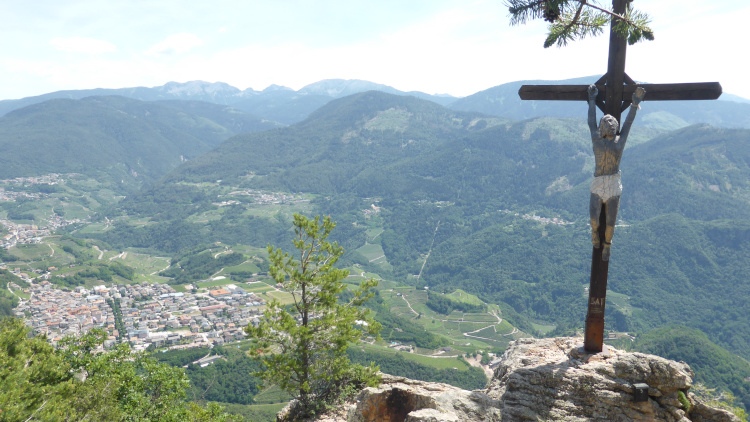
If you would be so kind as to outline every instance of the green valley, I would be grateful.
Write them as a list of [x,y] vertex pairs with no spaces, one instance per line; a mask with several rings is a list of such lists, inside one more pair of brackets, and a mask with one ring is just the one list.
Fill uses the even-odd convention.
[[[293,126],[241,134],[194,117],[188,119],[169,104],[131,104],[123,99],[86,100],[80,107],[102,107],[117,116],[116,123],[87,128],[114,143],[145,136],[153,126],[128,126],[121,120],[147,121],[145,110],[190,123],[169,140],[199,139],[182,135],[203,128],[215,136],[200,135],[201,143],[179,146],[159,137],[160,153],[123,154],[112,162],[101,150],[90,155],[90,165],[67,166],[61,159],[55,173],[33,174],[28,168],[15,175],[12,165],[1,184],[0,216],[7,247],[0,259],[12,277],[47,278],[59,287],[132,286],[144,283],[170,287],[164,294],[207,297],[232,285],[243,298],[290,300],[269,278],[266,245],[290,246],[292,214],[329,215],[338,223],[331,237],[347,250],[338,263],[350,272],[346,282],[354,286],[366,278],[379,279],[378,293],[369,305],[383,328],[381,337],[352,349],[352,359],[370,360],[420,376],[433,370],[445,381],[475,387],[481,378],[469,365],[475,354],[501,353],[513,339],[526,336],[556,336],[580,334],[585,310],[590,245],[587,206],[593,160],[583,119],[543,118],[516,121],[473,111],[458,112],[424,100],[372,91],[333,100]],[[606,325],[616,346],[663,352],[667,349],[647,343],[651,331],[676,323],[690,331],[693,342],[750,360],[750,327],[742,309],[749,309],[750,195],[750,130],[694,125],[660,114],[634,133],[623,162],[624,194],[612,254]],[[699,375],[709,385],[731,390],[748,405],[744,381]],[[9,113],[0,124],[18,125],[24,115],[51,109],[48,120],[61,113],[58,104],[48,104]],[[24,286],[3,291],[0,304],[24,301]],[[674,349],[689,351],[689,344],[674,342]],[[710,365],[696,365],[696,371],[709,371]],[[51,154],[64,155],[46,142]]]

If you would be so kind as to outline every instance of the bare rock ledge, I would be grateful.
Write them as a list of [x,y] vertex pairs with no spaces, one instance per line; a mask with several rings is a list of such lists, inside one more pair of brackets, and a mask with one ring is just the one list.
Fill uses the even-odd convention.
[[[572,422],[595,421],[620,422],[629,421],[710,422],[739,422],[739,418],[724,410],[708,407],[689,391],[694,374],[687,364],[668,360],[654,355],[624,352],[610,347],[604,353],[592,355],[582,352],[582,338],[552,338],[548,339],[523,339],[513,342],[505,353],[486,390],[467,391],[445,384],[424,382],[384,375],[381,387],[363,389],[353,403],[348,403],[317,419],[318,422],[377,422],[560,421]],[[648,389],[643,401],[635,402],[635,384],[648,384]],[[279,422],[285,420],[283,410],[278,417]]]

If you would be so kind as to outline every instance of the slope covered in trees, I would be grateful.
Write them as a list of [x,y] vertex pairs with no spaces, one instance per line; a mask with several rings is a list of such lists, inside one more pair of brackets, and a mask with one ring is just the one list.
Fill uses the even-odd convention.
[[695,381],[726,391],[733,391],[739,400],[743,402],[746,408],[750,408],[750,362],[740,358],[711,342],[705,334],[701,331],[678,325],[668,325],[663,327],[653,330],[638,338],[634,346],[636,350],[661,356],[667,358],[688,363],[697,375]]
[[4,317],[13,316],[13,307],[17,306],[19,300],[17,296],[10,291],[8,284],[11,283],[19,283],[20,281],[18,277],[5,270],[0,269],[0,319]]
[[56,173],[80,173],[112,181],[119,187],[133,187],[152,182],[181,163],[211,149],[227,138],[238,133],[270,129],[274,125],[224,106],[193,102],[147,102],[112,96],[108,97],[90,97],[79,100],[56,99],[15,110],[0,119],[0,179]]

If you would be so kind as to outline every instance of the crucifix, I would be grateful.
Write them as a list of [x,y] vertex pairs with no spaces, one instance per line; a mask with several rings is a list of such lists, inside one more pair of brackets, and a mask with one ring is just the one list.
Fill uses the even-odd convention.
[[[719,82],[666,84],[636,84],[625,72],[625,64],[627,41],[615,32],[616,17],[612,17],[610,25],[610,37],[607,73],[592,85],[525,85],[520,88],[519,95],[522,100],[548,100],[589,101],[589,122],[596,161],[595,179],[593,184],[590,207],[592,218],[592,258],[588,305],[585,327],[584,350],[590,353],[601,353],[604,349],[604,316],[610,247],[621,189],[619,170],[619,160],[639,102],[644,98],[649,101],[680,100],[715,100],[723,93]],[[629,0],[613,0],[613,14],[624,16]],[[599,108],[605,115],[598,129],[600,141],[596,139],[595,107]],[[622,111],[633,106],[619,134],[618,129]],[[609,134],[601,126],[612,126],[615,133]],[[593,217],[598,214],[598,221]]]

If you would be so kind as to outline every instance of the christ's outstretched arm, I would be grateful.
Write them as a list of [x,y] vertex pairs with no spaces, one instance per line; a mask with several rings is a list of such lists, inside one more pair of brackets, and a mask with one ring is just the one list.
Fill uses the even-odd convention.
[[589,106],[588,111],[588,123],[592,138],[598,136],[598,132],[596,120],[596,98],[598,94],[598,90],[595,84],[591,84],[588,88],[588,102]]
[[646,93],[645,89],[641,87],[637,87],[633,94],[632,99],[632,103],[629,110],[628,114],[623,124],[620,132],[619,139],[620,148],[624,148],[632,125],[636,116],[637,111],[639,108],[639,104],[644,98]]

